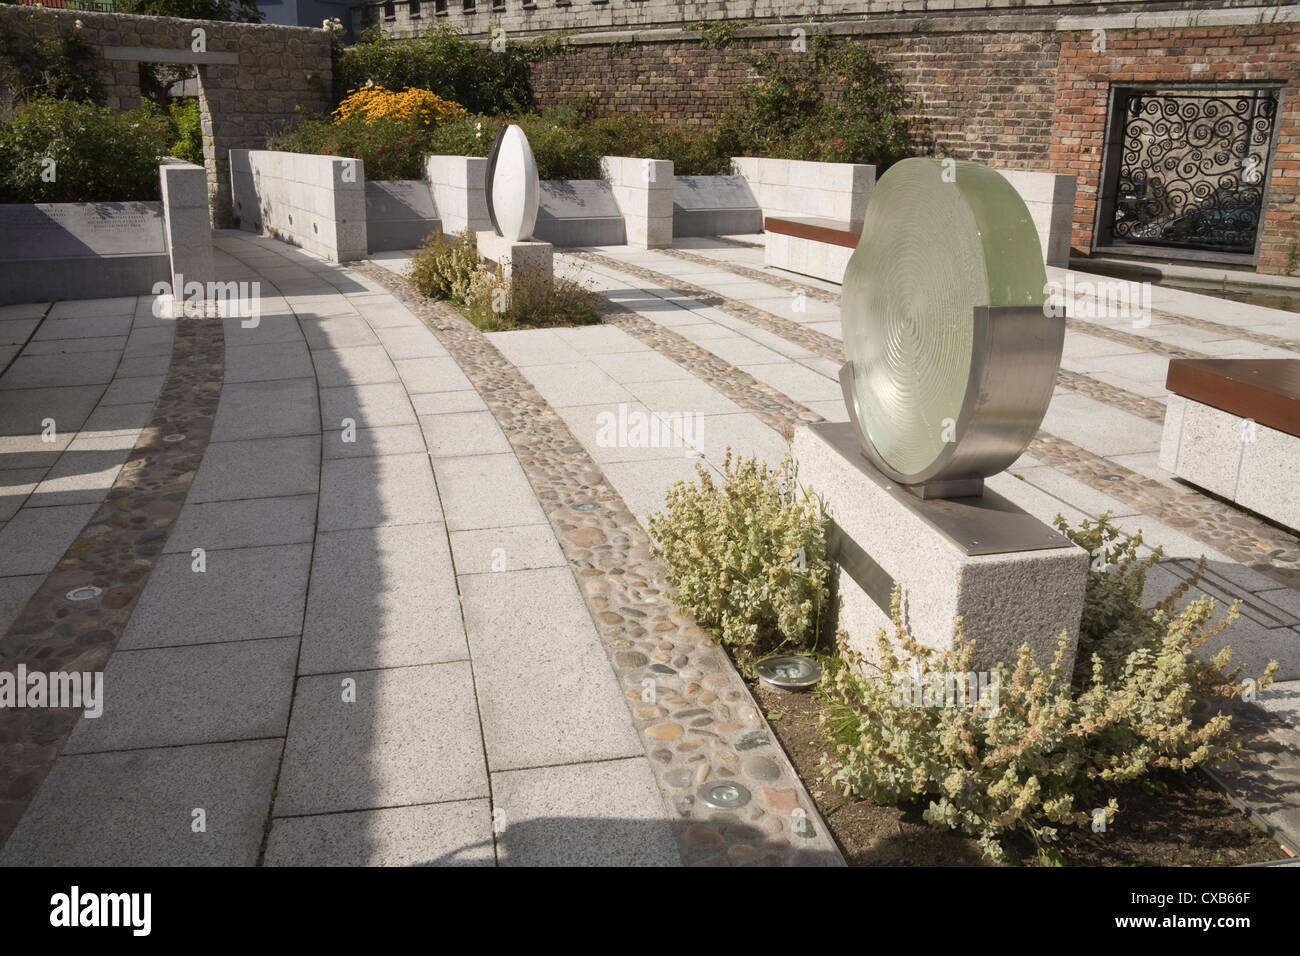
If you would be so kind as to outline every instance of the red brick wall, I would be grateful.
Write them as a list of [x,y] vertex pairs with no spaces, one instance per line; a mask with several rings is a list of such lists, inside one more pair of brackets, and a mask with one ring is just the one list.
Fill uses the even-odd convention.
[[[1058,49],[1055,35],[1048,33],[857,34],[853,40],[871,49],[876,58],[897,69],[914,100],[919,99],[924,134],[939,155],[1025,169],[1047,169],[1052,123],[1051,109]],[[759,78],[750,61],[756,53],[770,52],[780,59],[798,59],[787,38],[737,39],[724,48],[705,48],[697,41],[640,43],[633,46],[581,46],[532,67],[534,89],[541,106],[595,103],[603,114],[622,111],[653,112],[666,120],[693,125],[704,124],[734,102],[738,92]]]
[[[919,107],[920,131],[935,153],[1005,167],[1073,172],[1079,181],[1073,244],[1077,252],[1091,248],[1110,84],[1131,82],[1286,81],[1260,249],[1259,272],[1284,274],[1294,242],[1300,248],[1300,66],[1300,25],[1107,31],[1105,52],[1093,53],[1093,34],[1038,31],[1003,33],[975,27],[963,33],[869,33],[869,22],[852,38],[898,70]],[[780,58],[794,58],[787,38],[735,38],[728,47],[707,49],[696,40],[575,47],[533,67],[533,83],[541,105],[595,103],[602,112],[643,111],[690,125],[705,123],[735,101],[737,93],[759,76],[750,63],[754,53],[769,52]]]
[[1300,98],[1294,88],[1300,75],[1300,27],[1289,26],[1107,31],[1104,52],[1092,52],[1092,34],[1063,34],[1058,71],[1051,167],[1058,172],[1074,172],[1078,181],[1073,247],[1085,253],[1091,246],[1105,133],[1107,101],[1111,85],[1129,82],[1284,81],[1290,85],[1282,94],[1277,150],[1273,160],[1260,246],[1258,272],[1284,274],[1291,243],[1300,240]]

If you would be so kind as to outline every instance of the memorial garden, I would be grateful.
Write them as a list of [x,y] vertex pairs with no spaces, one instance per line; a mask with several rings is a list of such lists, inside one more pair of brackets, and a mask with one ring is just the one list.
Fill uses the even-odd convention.
[[[1289,94],[1294,56],[1207,86],[1146,78],[1143,43],[1257,38],[1300,57],[1296,17],[1178,11],[1154,27],[1110,13],[934,29],[820,18],[627,27],[623,41],[545,29],[487,33],[442,21],[402,38],[384,10],[366,32],[0,4],[0,799],[0,865],[1290,866],[1300,841],[1300,519],[1292,493],[1300,430],[1300,327],[1294,311],[1252,303],[1252,295],[1300,296],[1285,250],[1294,237]],[[951,95],[963,30],[1005,39],[999,58],[1051,57],[1055,118],[1021,116],[1045,95],[1027,82],[974,92],[954,128]],[[582,78],[599,51],[632,62],[671,61],[697,98],[621,76],[606,91]],[[1204,128],[1230,157],[1184,173]],[[1091,120],[1097,84],[1110,88],[1107,127]],[[1199,124],[1188,103],[1233,119]],[[1085,64],[1092,22],[1105,38]]]

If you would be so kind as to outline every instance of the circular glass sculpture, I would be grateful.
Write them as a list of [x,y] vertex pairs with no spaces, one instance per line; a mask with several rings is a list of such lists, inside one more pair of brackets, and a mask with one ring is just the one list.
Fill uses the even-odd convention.
[[910,485],[978,480],[1001,471],[1019,456],[1036,432],[1052,394],[1063,341],[1063,322],[1044,313],[1047,280],[1038,234],[1025,203],[1008,181],[994,170],[971,162],[917,158],[899,161],[878,182],[870,198],[860,240],[847,267],[841,297],[845,349],[849,364],[845,392],[869,457],[889,478]]

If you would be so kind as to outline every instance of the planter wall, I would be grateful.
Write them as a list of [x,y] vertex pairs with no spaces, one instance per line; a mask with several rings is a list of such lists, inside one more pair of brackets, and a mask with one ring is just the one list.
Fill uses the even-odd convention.
[[743,157],[735,157],[732,161],[736,173],[743,177],[766,217],[827,219],[846,224],[861,224],[871,192],[874,186],[876,169],[873,165]]
[[78,299],[149,295],[157,282],[208,282],[214,278],[205,171],[202,167],[169,159],[160,167],[163,201],[0,205],[0,305],[58,299]]
[[335,263],[365,258],[368,251],[364,167],[362,160],[262,150],[230,150],[234,214],[241,228],[274,236]]

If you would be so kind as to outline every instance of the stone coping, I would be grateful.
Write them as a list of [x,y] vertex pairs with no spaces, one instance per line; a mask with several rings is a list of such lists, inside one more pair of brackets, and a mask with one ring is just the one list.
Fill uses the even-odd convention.
[[[1227,26],[1266,26],[1300,22],[1300,7],[1260,6],[1217,10],[1207,9],[1183,11],[1105,12],[1065,16],[1046,11],[1039,13],[990,13],[988,8],[950,12],[938,17],[935,10],[923,15],[872,14],[820,22],[794,19],[759,24],[734,31],[733,38],[746,39],[788,38],[793,28],[802,28],[810,35],[850,36],[867,33],[872,35],[933,33],[1084,32],[1096,29],[1146,29]],[[614,43],[665,43],[701,40],[701,32],[683,27],[632,28],[604,29],[563,37],[563,46],[608,45]],[[536,36],[557,32],[551,29],[518,31],[523,36]],[[490,36],[473,36],[474,41],[489,44]]]

